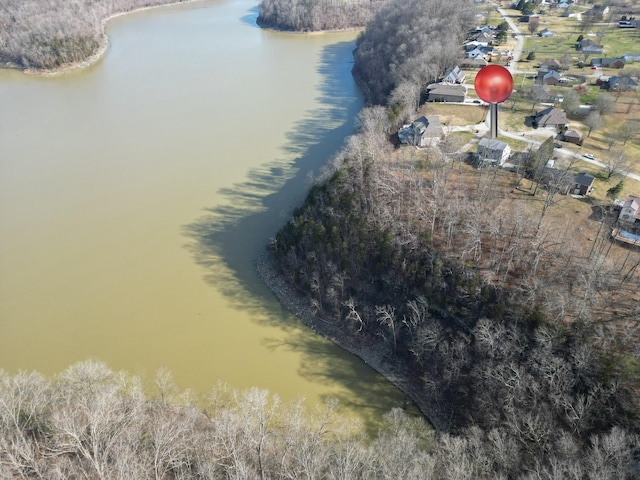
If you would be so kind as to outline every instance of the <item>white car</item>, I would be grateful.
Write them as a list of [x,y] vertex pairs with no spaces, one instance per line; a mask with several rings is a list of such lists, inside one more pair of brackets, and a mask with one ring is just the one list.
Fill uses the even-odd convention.
[[584,157],[591,160],[595,160],[595,156],[591,154],[588,153],[583,155]]

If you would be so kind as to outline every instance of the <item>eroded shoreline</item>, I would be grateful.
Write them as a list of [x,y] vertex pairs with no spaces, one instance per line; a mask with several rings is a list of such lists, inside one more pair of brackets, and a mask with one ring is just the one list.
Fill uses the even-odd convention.
[[405,370],[396,362],[392,362],[385,352],[384,343],[370,339],[345,336],[343,331],[331,322],[314,315],[305,298],[293,290],[278,271],[273,255],[266,249],[258,255],[255,264],[258,276],[272,292],[283,307],[293,314],[305,325],[346,351],[355,355],[380,374],[412,400],[423,415],[436,429],[443,431],[449,430],[449,422],[444,411],[440,408],[434,398],[430,398],[418,385],[411,381],[411,373]]

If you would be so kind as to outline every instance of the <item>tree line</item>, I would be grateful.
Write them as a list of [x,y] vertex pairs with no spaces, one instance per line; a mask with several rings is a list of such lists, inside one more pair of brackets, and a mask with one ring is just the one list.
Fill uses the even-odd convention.
[[[373,351],[383,346],[385,360],[410,383],[409,393],[439,432],[450,433],[444,455],[473,444],[485,449],[482,457],[467,458],[453,478],[633,478],[637,473],[637,432],[640,305],[636,294],[640,254],[634,249],[613,256],[608,215],[602,215],[588,247],[574,240],[582,237],[571,225],[554,223],[551,213],[570,174],[569,164],[552,178],[543,178],[544,166],[553,153],[553,139],[521,155],[523,168],[513,182],[525,178],[541,186],[542,203],[536,208],[511,200],[496,186],[505,174],[497,169],[480,169],[473,185],[462,179],[462,162],[455,157],[456,142],[449,138],[419,157],[414,150],[395,151],[390,140],[399,123],[414,115],[427,84],[439,78],[458,58],[462,35],[472,27],[474,9],[467,1],[439,2],[420,0],[385,5],[358,38],[353,72],[371,106],[360,113],[358,134],[352,136],[287,224],[269,244],[284,277],[307,301],[318,315],[343,344],[366,345]],[[607,440],[608,454],[592,452],[603,445],[602,435],[623,438],[616,448]],[[617,450],[626,459],[609,463]]]
[[[496,193],[498,169],[480,173],[471,191],[460,183],[458,172],[463,163],[451,160],[441,148],[433,148],[424,159],[408,148],[403,155],[390,155],[388,109],[375,106],[360,113],[360,132],[351,138],[322,182],[312,188],[305,202],[269,245],[284,275],[323,320],[338,329],[340,341],[377,348],[384,345],[384,358],[412,384],[411,394],[424,413],[439,430],[449,432],[457,441],[468,442],[470,434],[486,439],[497,435],[510,448],[501,461],[467,465],[470,478],[601,478],[632,478],[636,465],[630,460],[639,453],[635,436],[637,412],[639,302],[624,302],[637,288],[640,253],[631,249],[623,256],[612,257],[608,226],[603,219],[588,250],[573,242],[578,233],[565,224],[557,225],[549,218],[561,184],[550,183],[538,210],[531,210]],[[615,432],[623,436],[627,462],[613,473],[612,466],[592,465],[586,460],[598,437]],[[526,162],[534,176],[546,152],[534,150]],[[549,149],[548,141],[537,150]]]
[[364,27],[387,0],[263,0],[259,6],[258,25],[284,30],[305,31],[340,30]]
[[48,69],[83,61],[95,54],[106,41],[103,25],[104,20],[116,14],[128,12],[136,9],[180,2],[184,0],[6,0],[2,0],[0,22],[0,63],[20,69]]
[[561,436],[553,446],[557,460],[549,469],[540,464],[526,476],[493,476],[497,464],[507,472],[518,472],[518,444],[498,429],[487,431],[473,427],[460,437],[427,429],[422,420],[395,409],[385,415],[377,435],[368,438],[357,424],[346,422],[336,414],[334,401],[309,411],[301,401],[286,403],[264,390],[235,391],[221,384],[215,387],[206,401],[195,402],[188,392],[180,392],[172,382],[169,371],[161,370],[156,374],[152,393],[146,393],[141,378],[110,370],[100,362],[88,361],[73,365],[51,379],[36,373],[0,374],[0,478],[37,478],[50,480],[74,478],[101,479],[299,479],[373,480],[380,479],[423,479],[538,478],[623,479],[631,461],[633,436],[619,428],[592,437],[584,458],[571,438]]
[[388,2],[367,26],[358,39],[354,56],[353,74],[361,87],[368,103],[410,106],[416,106],[428,84],[440,78],[447,68],[454,66],[460,56],[463,37],[472,25],[475,12],[473,2],[466,0],[455,0],[444,2],[432,0],[410,0],[406,2]]

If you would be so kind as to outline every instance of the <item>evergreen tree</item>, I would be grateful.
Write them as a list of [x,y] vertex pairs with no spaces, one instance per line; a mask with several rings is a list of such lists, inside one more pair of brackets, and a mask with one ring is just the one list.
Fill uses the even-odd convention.
[[614,186],[608,189],[606,195],[609,199],[614,200],[618,197],[622,190],[625,183],[621,180]]

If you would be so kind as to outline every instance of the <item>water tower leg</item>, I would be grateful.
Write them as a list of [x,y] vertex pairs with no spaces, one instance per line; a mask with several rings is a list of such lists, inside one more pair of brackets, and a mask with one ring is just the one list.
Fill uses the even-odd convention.
[[489,113],[490,117],[490,132],[491,138],[497,138],[498,134],[498,103],[490,103],[490,109]]

